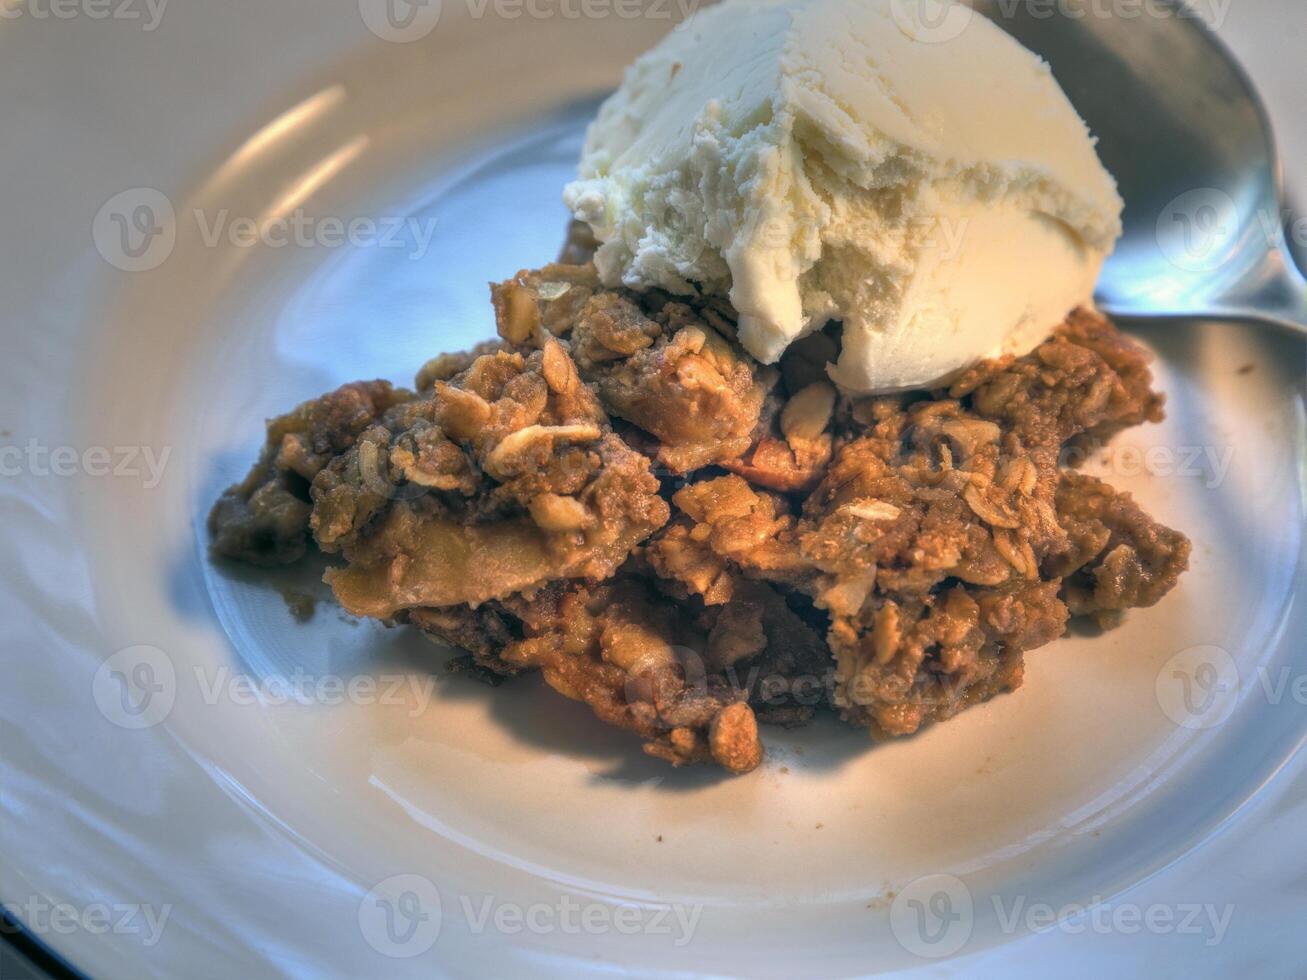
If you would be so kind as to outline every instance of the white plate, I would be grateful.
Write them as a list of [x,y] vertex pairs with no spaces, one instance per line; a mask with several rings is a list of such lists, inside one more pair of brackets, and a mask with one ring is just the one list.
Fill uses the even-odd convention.
[[[1026,687],[913,739],[878,747],[835,723],[768,735],[768,762],[749,778],[666,768],[529,679],[492,691],[440,675],[441,653],[414,635],[350,621],[325,604],[306,625],[295,622],[278,589],[323,592],[311,568],[274,577],[212,565],[204,555],[203,517],[211,500],[254,456],[263,418],[346,380],[377,375],[406,383],[423,358],[489,335],[486,283],[553,256],[566,218],[558,198],[595,96],[669,23],[655,18],[473,17],[477,5],[446,3],[438,24],[413,44],[379,40],[371,3],[228,2],[166,9],[156,31],[141,22],[21,18],[0,28],[0,78],[14,96],[0,110],[0,132],[31,134],[0,172],[18,217],[4,227],[0,442],[24,450],[4,457],[0,622],[6,623],[0,896],[56,951],[95,977],[462,974],[519,969],[558,976],[618,970],[831,975],[904,967],[1014,941],[1039,922],[1014,908],[1067,907],[1116,894],[1195,847],[1252,796],[1297,749],[1307,725],[1292,696],[1271,697],[1305,629],[1302,349],[1286,339],[1222,324],[1149,333],[1171,410],[1166,424],[1126,434],[1093,466],[1195,540],[1193,567],[1173,596],[1103,637],[1072,636],[1030,656]],[[248,248],[235,220],[305,219]],[[116,672],[155,691],[144,713],[124,712]],[[65,477],[25,447],[79,453]],[[62,901],[83,913],[81,927],[52,924],[48,910]],[[100,907],[138,913],[120,927],[97,928]],[[280,703],[279,678],[308,691],[307,703]],[[96,446],[132,472],[100,476]],[[139,227],[161,229],[141,251]],[[168,916],[157,938],[145,916]]]

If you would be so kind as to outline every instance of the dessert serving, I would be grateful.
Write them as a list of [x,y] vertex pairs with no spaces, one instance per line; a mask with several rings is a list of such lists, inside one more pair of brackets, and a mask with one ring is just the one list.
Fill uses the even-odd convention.
[[[491,683],[529,670],[673,764],[708,760],[738,774],[756,768],[764,754],[758,723],[794,725],[827,710],[881,738],[910,734],[1021,684],[1024,654],[1061,636],[1073,615],[1107,626],[1166,595],[1188,564],[1189,543],[1108,485],[1065,464],[1126,428],[1162,418],[1144,352],[1092,308],[1093,282],[1120,229],[1121,202],[1084,126],[1042,62],[979,16],[948,43],[915,36],[888,0],[730,0],[701,13],[635,64],[592,128],[568,202],[577,216],[560,260],[491,286],[499,338],[427,362],[411,390],[380,381],[350,383],[269,423],[267,444],[250,474],[220,498],[209,517],[214,554],[264,565],[297,561],[311,546],[337,559],[326,580],[348,613],[411,626],[464,652],[456,664]],[[961,57],[975,67],[969,80],[944,67]]]

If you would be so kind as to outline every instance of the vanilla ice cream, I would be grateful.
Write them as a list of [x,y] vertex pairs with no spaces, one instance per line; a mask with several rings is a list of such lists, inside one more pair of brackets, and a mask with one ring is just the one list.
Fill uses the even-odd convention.
[[607,285],[727,294],[740,315],[740,341],[759,360],[774,363],[793,340],[835,318],[843,322],[842,349],[831,376],[855,391],[885,391],[933,384],[985,357],[1031,350],[1077,305],[1090,302],[1100,267],[1120,234],[1122,202],[1087,129],[1043,62],[979,14],[961,7],[927,18],[916,0],[728,0],[697,14],[634,64],[589,131],[577,178],[564,192],[568,205],[602,243],[595,260]]

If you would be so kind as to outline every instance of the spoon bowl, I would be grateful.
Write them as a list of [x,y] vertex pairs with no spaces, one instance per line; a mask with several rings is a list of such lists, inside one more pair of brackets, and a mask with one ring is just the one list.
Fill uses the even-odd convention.
[[974,0],[971,5],[1049,62],[1056,77],[1097,138],[1102,161],[1117,178],[1125,204],[1123,237],[1102,272],[1096,298],[1104,311],[1118,318],[1198,317],[1266,321],[1307,334],[1307,284],[1287,253],[1280,167],[1269,120],[1256,91],[1229,51],[1185,4],[1171,1],[1143,5],[1134,18],[1105,14],[1089,4],[1077,9],[1005,0]]

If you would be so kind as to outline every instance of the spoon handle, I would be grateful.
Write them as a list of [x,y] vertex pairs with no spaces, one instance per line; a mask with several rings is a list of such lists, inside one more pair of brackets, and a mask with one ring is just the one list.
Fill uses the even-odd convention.
[[1244,280],[1237,292],[1223,298],[1218,309],[1213,311],[1223,317],[1242,320],[1268,322],[1307,335],[1307,281],[1283,249],[1276,248],[1269,251],[1263,265]]

